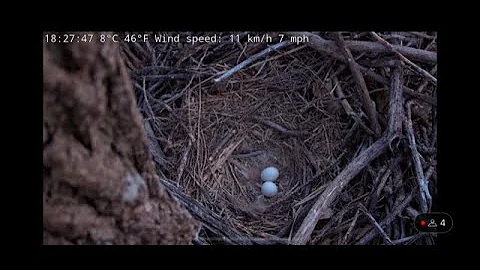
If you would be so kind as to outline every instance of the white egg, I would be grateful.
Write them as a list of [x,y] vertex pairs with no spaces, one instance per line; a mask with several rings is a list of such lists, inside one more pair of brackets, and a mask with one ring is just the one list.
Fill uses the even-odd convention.
[[261,173],[261,179],[264,181],[275,181],[279,176],[279,172],[277,168],[273,167],[266,167]]
[[270,181],[267,181],[263,183],[261,188],[263,195],[268,196],[266,197],[271,197],[277,194],[278,190],[277,185],[274,183]]

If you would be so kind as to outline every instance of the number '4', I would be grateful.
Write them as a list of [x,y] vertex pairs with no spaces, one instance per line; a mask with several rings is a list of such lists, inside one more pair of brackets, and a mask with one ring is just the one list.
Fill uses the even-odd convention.
[[440,223],[441,226],[445,226],[445,219],[442,219],[442,221]]

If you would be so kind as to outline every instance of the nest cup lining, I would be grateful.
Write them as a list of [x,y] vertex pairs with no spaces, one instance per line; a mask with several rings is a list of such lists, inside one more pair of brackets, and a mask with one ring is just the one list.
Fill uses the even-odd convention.
[[[338,143],[341,136],[338,118],[325,104],[331,97],[326,89],[313,101],[316,108],[304,112],[306,101],[300,88],[305,86],[303,73],[307,73],[306,67],[297,67],[290,63],[280,70],[281,64],[275,63],[276,69],[263,75],[263,79],[256,80],[254,75],[242,72],[227,84],[225,91],[214,91],[210,88],[190,89],[180,107],[175,112],[184,123],[188,123],[188,131],[181,127],[177,120],[163,122],[162,130],[167,131],[178,146],[171,150],[176,154],[172,160],[172,164],[182,164],[182,159],[188,151],[183,175],[178,179],[178,184],[189,194],[208,208],[224,217],[229,223],[250,235],[255,236],[269,234],[285,237],[279,234],[283,228],[290,225],[300,207],[294,205],[301,200],[303,195],[323,184],[326,179],[321,179],[312,185],[304,186],[318,171],[329,166],[339,154]],[[279,169],[280,175],[277,180],[279,192],[275,197],[267,198],[261,194],[261,169],[272,165]],[[294,136],[271,127],[271,122],[290,131],[296,131],[303,136]],[[288,77],[288,84],[283,87],[278,83],[276,87],[272,87],[271,81],[286,81]]]

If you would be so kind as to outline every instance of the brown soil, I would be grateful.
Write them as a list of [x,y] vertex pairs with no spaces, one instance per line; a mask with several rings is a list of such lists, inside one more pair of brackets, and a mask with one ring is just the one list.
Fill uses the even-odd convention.
[[155,172],[155,166],[149,153],[146,136],[136,104],[130,80],[119,53],[118,46],[112,43],[76,43],[68,45],[44,44],[43,50],[44,86],[43,110],[44,176],[43,192],[44,222],[44,244],[190,244],[198,230],[198,226],[187,211],[159,185],[159,179]]

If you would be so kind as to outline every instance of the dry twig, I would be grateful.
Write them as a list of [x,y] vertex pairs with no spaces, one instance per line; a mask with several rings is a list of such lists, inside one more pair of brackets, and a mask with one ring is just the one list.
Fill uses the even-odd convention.
[[[410,193],[404,200],[403,202],[402,202],[393,209],[393,211],[388,214],[386,218],[379,223],[379,227],[383,227],[391,223],[397,215],[401,213],[411,201],[414,194]],[[357,245],[365,245],[371,241],[376,235],[377,234],[375,229],[372,229],[359,240],[356,244]]]
[[[335,50],[335,46],[333,41],[328,41],[316,35],[309,33],[305,33],[309,38],[310,42],[307,43],[307,45],[316,50],[320,52],[325,53],[344,63],[347,63],[347,61],[342,54]],[[417,92],[409,87],[403,86],[404,93],[408,95],[430,104],[436,106],[437,102],[436,99]],[[387,80],[378,74],[371,70],[365,67],[359,66],[361,72],[378,82],[388,85]],[[405,55],[409,56],[406,52],[400,51]],[[436,53],[434,58],[436,62]],[[379,43],[378,46],[382,47]],[[345,43],[349,44],[348,41]],[[386,50],[385,48],[382,49]]]
[[[309,39],[308,45],[313,47],[329,54],[337,54],[339,57],[339,53],[335,52],[335,45],[333,41],[329,41],[324,39],[319,36],[309,32],[290,32],[289,35],[292,36],[307,36]],[[393,48],[397,50],[404,55],[417,61],[428,63],[437,63],[437,54],[434,52],[424,50],[401,46],[393,45]],[[346,41],[346,45],[350,50],[361,53],[363,52],[382,53],[388,53],[390,50],[381,45],[374,42],[362,41]]]
[[386,47],[397,55],[401,60],[405,62],[411,66],[418,72],[428,78],[436,85],[438,80],[427,71],[419,67],[419,66],[412,62],[407,58],[403,55],[389,43],[374,32],[371,32],[372,36],[375,38]]
[[374,135],[374,132],[369,128],[366,125],[362,120],[358,114],[354,112],[352,108],[347,99],[346,99],[341,86],[336,76],[333,76],[333,82],[335,86],[334,87],[336,93],[341,102],[342,106],[344,109],[347,115],[351,116],[355,121],[357,123],[370,135]]
[[252,118],[263,124],[267,125],[267,126],[272,128],[276,130],[285,135],[290,136],[305,136],[310,135],[310,133],[305,131],[295,131],[289,130],[285,128],[280,125],[268,120],[262,118],[257,116],[252,116]]
[[251,56],[233,68],[229,70],[224,73],[219,77],[213,80],[216,84],[224,80],[248,65],[253,62],[267,54],[275,50],[277,50],[281,48],[291,44],[289,41],[284,41],[268,47],[260,52]]
[[252,244],[252,241],[249,240],[249,237],[238,231],[225,223],[223,218],[205,208],[199,203],[186,194],[178,188],[172,184],[171,184],[169,180],[160,179],[159,184],[163,185],[170,193],[173,197],[177,198],[182,205],[199,221],[207,228],[214,232],[218,235],[223,237],[216,239],[229,244]]
[[360,209],[357,209],[357,210],[353,219],[353,220],[350,225],[342,241],[342,244],[347,244],[351,236],[352,231],[356,224],[360,213]]
[[367,217],[373,224],[378,231],[382,236],[383,238],[387,243],[388,244],[392,245],[394,244],[390,238],[385,232],[375,219],[368,211],[363,205],[360,205],[360,209]]
[[370,96],[364,79],[359,67],[350,51],[346,46],[343,38],[340,33],[337,33],[337,39],[338,44],[346,58],[351,71],[357,84],[359,88],[359,93],[362,99],[364,107],[368,116],[370,122],[371,128],[374,132],[375,136],[378,138],[381,132],[380,126],[378,121],[378,117],[375,104],[372,100]]
[[431,204],[431,196],[428,187],[428,182],[424,175],[423,168],[420,161],[420,155],[417,149],[413,128],[411,117],[411,109],[412,101],[408,101],[406,105],[407,116],[405,120],[405,126],[407,131],[407,135],[412,156],[412,158],[415,168],[418,184],[420,191],[420,204],[422,212],[428,212],[429,208]]

